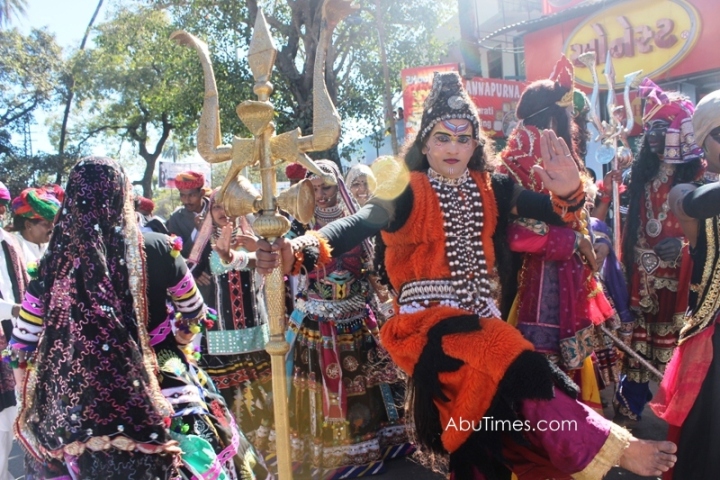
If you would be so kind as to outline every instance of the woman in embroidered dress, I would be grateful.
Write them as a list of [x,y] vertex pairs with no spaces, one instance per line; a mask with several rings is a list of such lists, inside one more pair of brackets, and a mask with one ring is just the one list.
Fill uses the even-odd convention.
[[[213,476],[219,478],[252,478],[252,450],[238,431],[222,399],[206,375],[196,367],[186,351],[205,316],[205,307],[183,260],[179,255],[180,246],[165,235],[149,233],[143,238],[136,221],[129,181],[118,164],[107,158],[90,157],[80,161],[71,171],[62,208],[47,252],[39,265],[39,277],[30,282],[10,345],[21,369],[27,367],[22,406],[15,428],[18,439],[29,454],[26,479],[53,478],[91,479],[106,478],[138,479]],[[178,313],[174,336],[166,305],[169,296]]]
[[[366,274],[372,259],[369,242],[364,242],[318,269],[303,270],[299,283],[296,307],[290,318],[288,337],[291,348],[288,372],[292,374],[290,393],[290,417],[295,461],[310,455],[311,473],[314,478],[351,478],[384,472],[384,460],[409,453],[412,449],[406,437],[401,405],[404,392],[396,368],[378,346],[378,326],[373,306],[375,299]],[[336,179],[336,185],[325,184],[321,178],[309,176],[315,189],[315,221],[308,228],[294,221],[291,236],[317,230],[353,213],[357,208],[348,193],[336,164],[327,160],[319,160],[318,166]]]
[[237,218],[228,217],[221,203],[216,201],[217,189],[210,197],[209,213],[200,229],[187,263],[203,268],[208,261],[212,279],[213,304],[217,312],[217,322],[204,334],[202,342],[202,355],[198,363],[211,377],[224,398],[244,434],[261,451],[268,450],[268,438],[272,422],[272,410],[270,357],[264,350],[268,337],[267,317],[263,293],[252,269],[255,260],[249,252],[255,251],[255,239],[248,221],[245,217]]
[[[702,152],[693,139],[692,116],[695,107],[688,99],[674,92],[666,93],[646,77],[640,85],[640,96],[645,99],[643,118],[644,134],[640,143],[640,149],[632,165],[630,175],[628,220],[623,231],[622,260],[624,264],[630,293],[630,307],[635,316],[635,323],[632,339],[632,348],[648,360],[654,367],[663,372],[675,348],[688,304],[688,289],[691,273],[691,261],[684,234],[678,220],[669,205],[669,192],[674,185],[699,180],[703,174]],[[614,399],[617,420],[624,423],[641,420],[643,409],[652,396],[649,386],[650,373],[637,362],[628,358],[624,366],[624,376]]]
[[[598,383],[593,363],[595,327],[614,317],[614,312],[592,272],[573,251],[573,243],[589,233],[584,202],[565,228],[549,227],[531,222],[537,228],[530,232],[526,227],[528,223],[524,218],[510,226],[509,235],[511,250],[524,253],[514,314],[507,320],[517,327],[534,346],[536,350],[545,354],[581,386],[581,398],[584,403],[602,413]],[[583,169],[573,147],[573,124],[571,115],[574,97],[573,81],[574,69],[569,60],[562,55],[549,79],[539,80],[529,85],[523,93],[517,107],[518,126],[510,135],[507,146],[500,154],[501,164],[498,171],[510,175],[525,188],[537,192],[547,193],[546,188],[532,169],[540,160],[540,130],[551,129],[567,143],[576,162]]]
[[[504,176],[489,174],[488,158],[493,152],[480,128],[477,112],[457,73],[437,73],[424,108],[420,130],[404,159],[410,171],[409,184],[402,185],[403,176],[399,166],[383,177],[375,198],[354,215],[333,222],[311,236],[277,240],[272,246],[261,240],[257,254],[257,270],[264,275],[282,263],[285,271],[303,266],[310,271],[349,251],[364,239],[380,232],[385,249],[379,258],[394,288],[399,290],[399,313],[383,326],[380,340],[393,359],[411,377],[412,405],[417,442],[437,455],[449,455],[449,468],[457,480],[506,478],[509,468],[521,479],[598,479],[617,463],[639,474],[654,475],[666,470],[674,461],[675,446],[669,442],[640,441],[572,398],[572,385],[517,330],[498,318],[492,276],[496,258],[505,262],[510,255],[503,235],[511,213],[552,222],[561,219],[554,211],[562,212],[585,202],[577,169],[566,145],[549,131],[541,141],[544,168],[534,168],[554,197],[526,191]],[[519,432],[502,433],[502,428],[478,424],[489,417],[502,422],[523,419],[531,427]],[[537,427],[539,421],[575,420],[576,431],[553,432]],[[591,243],[580,244],[584,256],[594,262]],[[402,192],[388,200],[390,191]]]

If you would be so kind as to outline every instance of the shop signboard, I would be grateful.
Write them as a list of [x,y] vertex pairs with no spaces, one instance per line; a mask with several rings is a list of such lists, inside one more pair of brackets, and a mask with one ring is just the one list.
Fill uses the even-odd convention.
[[175,188],[175,178],[179,173],[187,171],[194,171],[203,173],[205,180],[205,188],[211,188],[211,165],[205,162],[179,163],[160,161],[159,163],[159,180],[158,184],[159,188]]
[[[592,87],[592,77],[588,68],[577,60],[584,52],[593,51],[597,53],[599,71],[602,72],[607,52],[610,51],[616,73],[630,72],[642,69],[645,76],[656,78],[671,69],[690,53],[699,38],[701,30],[700,16],[694,6],[685,0],[636,0],[622,3],[603,9],[579,23],[565,41],[563,50],[566,55],[575,65],[576,82],[586,87]],[[620,88],[624,86],[623,77],[619,74],[616,80],[616,87]]]
[[[469,95],[477,107],[482,128],[490,137],[497,138],[505,137],[512,129],[516,123],[515,110],[517,103],[526,84],[522,82],[489,78],[475,77],[464,81],[465,87]],[[401,74],[403,89],[403,99],[406,124],[406,138],[414,138],[420,126],[424,101],[430,93],[434,72],[458,71],[456,63],[443,65],[422,67],[403,70]]]

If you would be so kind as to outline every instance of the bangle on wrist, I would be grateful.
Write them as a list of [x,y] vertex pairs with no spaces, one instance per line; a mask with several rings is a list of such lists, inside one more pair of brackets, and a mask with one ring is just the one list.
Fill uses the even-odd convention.
[[229,252],[229,260],[227,261],[219,254],[218,254],[222,266],[227,267],[231,265],[235,259],[235,255],[233,251],[231,249]]
[[230,252],[231,258],[227,263],[224,259],[220,258],[220,260],[222,267],[228,270],[239,270],[244,269],[248,266],[249,262],[249,255],[246,251],[242,250],[236,250],[238,251],[231,250]]

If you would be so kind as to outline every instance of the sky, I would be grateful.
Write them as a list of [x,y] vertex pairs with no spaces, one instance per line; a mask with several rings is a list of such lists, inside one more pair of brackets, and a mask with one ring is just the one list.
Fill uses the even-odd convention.
[[[16,19],[13,24],[26,34],[33,28],[46,28],[55,35],[59,45],[66,49],[78,48],[89,21],[97,6],[98,0],[72,0],[68,1],[54,0],[28,0],[26,15]],[[33,152],[53,152],[57,147],[50,144],[45,123],[50,116],[61,117],[62,110],[46,112],[38,112],[35,116],[37,123],[31,127]],[[107,14],[114,9],[117,4],[122,4],[124,0],[105,0],[96,21],[96,25],[105,20]],[[346,120],[344,127],[345,133],[343,140],[348,143],[362,135],[348,135],[348,133],[356,130],[355,126]],[[108,154],[113,152],[100,151],[103,147],[96,147],[92,153],[97,154]],[[186,160],[200,160],[197,154]]]
[[[26,33],[32,28],[47,27],[50,32],[55,33],[59,44],[64,47],[78,47],[88,23],[97,5],[98,0],[73,0],[69,1],[47,0],[28,0],[28,7],[25,16],[16,20],[15,24]],[[110,2],[105,0],[98,20],[102,20]]]
[[[88,23],[97,6],[98,0],[72,0],[68,2],[53,0],[28,0],[26,14],[14,20],[13,25],[24,33],[28,33],[33,28],[45,28],[56,36],[58,44],[65,49],[78,48]],[[37,123],[31,127],[33,152],[54,151],[56,147],[52,146],[49,142],[46,129],[44,125],[48,115],[60,115],[61,112],[38,112],[35,116]],[[101,21],[109,7],[110,1],[105,0],[96,22]]]

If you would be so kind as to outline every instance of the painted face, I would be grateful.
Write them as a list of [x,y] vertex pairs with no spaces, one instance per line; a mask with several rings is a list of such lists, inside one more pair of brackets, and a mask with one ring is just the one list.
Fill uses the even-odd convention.
[[350,191],[354,198],[356,199],[360,206],[364,205],[368,201],[369,197],[369,190],[367,181],[367,177],[364,175],[358,175],[349,186]]
[[224,208],[219,202],[215,202],[211,209],[211,213],[214,224],[219,227],[222,227],[230,223],[234,223],[235,217],[231,217],[227,215]]
[[179,190],[180,194],[180,200],[184,207],[188,210],[194,213],[200,213],[202,210],[202,203],[203,193],[201,189],[193,189],[189,190]]
[[477,145],[477,141],[472,137],[473,127],[469,120],[461,119],[453,119],[439,122],[435,125],[428,136],[422,151],[426,155],[431,168],[443,176],[450,179],[460,178],[464,173]]
[[711,131],[704,141],[703,147],[705,151],[706,158],[708,165],[708,170],[713,173],[720,173],[720,126]]
[[645,135],[647,139],[648,146],[651,152],[660,155],[664,155],[666,133],[669,126],[669,122],[662,120],[652,120],[646,127],[646,131]]
[[336,206],[338,201],[338,187],[335,185],[326,185],[321,178],[313,177],[315,178],[311,178],[311,183],[313,184],[315,196],[316,206],[322,208],[327,208]]

